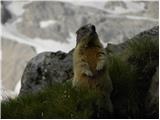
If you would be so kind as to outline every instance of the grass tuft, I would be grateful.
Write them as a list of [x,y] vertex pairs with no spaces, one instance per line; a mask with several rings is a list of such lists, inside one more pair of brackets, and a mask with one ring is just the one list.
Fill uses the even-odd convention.
[[[101,110],[101,109],[105,108],[103,107],[105,103],[99,102],[103,100],[102,99],[101,97],[95,90],[81,89],[72,88],[71,83],[67,83],[63,84],[57,84],[47,88],[42,92],[36,94],[32,94],[19,97],[15,99],[11,99],[7,101],[3,101],[1,106],[2,110],[2,118],[31,118],[35,118],[39,119],[44,118],[72,118],[103,118],[104,116]],[[107,111],[102,111],[106,113],[105,115],[107,115]]]

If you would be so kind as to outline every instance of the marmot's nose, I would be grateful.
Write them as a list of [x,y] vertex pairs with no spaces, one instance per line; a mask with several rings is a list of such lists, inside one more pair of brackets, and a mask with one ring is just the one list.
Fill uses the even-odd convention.
[[95,32],[96,30],[95,26],[92,24],[88,24],[88,26],[92,32]]

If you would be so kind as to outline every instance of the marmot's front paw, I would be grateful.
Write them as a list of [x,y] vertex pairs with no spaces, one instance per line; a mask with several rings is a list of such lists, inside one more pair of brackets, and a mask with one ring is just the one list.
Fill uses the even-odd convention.
[[96,67],[97,72],[98,71],[102,70],[104,66],[104,62],[99,62]]
[[90,77],[94,76],[93,75],[93,74],[90,70],[86,70],[85,69],[84,74]]

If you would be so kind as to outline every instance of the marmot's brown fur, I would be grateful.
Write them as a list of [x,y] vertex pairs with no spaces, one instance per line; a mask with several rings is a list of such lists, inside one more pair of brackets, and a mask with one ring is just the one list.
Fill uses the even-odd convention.
[[100,41],[96,32],[95,26],[91,24],[87,24],[79,29],[76,33],[77,33],[77,44],[73,54],[73,64],[74,76],[72,84],[76,87],[82,87],[93,88],[101,91],[108,95],[108,99],[107,100],[109,104],[109,109],[112,109],[112,107],[110,99],[110,94],[112,90],[112,84],[107,72],[106,65],[106,54],[105,50],[100,42]]

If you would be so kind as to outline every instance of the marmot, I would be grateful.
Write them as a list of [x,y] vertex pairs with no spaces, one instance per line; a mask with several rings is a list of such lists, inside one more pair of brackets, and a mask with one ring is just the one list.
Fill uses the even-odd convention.
[[74,50],[73,57],[73,65],[74,77],[72,82],[73,86],[78,87],[84,87],[97,89],[101,91],[104,91],[108,98],[107,99],[107,103],[108,101],[110,109],[112,109],[112,106],[110,98],[110,94],[112,90],[112,83],[109,76],[107,71],[106,58],[106,52],[99,40],[96,30],[95,26],[91,24],[88,24],[83,26],[76,32],[77,36],[77,42],[76,46]]

